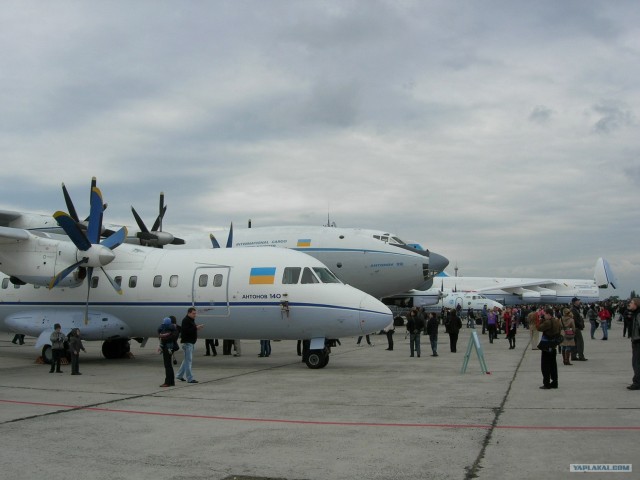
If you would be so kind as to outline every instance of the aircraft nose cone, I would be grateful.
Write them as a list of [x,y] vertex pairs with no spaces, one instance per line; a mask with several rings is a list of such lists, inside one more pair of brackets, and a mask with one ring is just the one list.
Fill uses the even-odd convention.
[[384,328],[393,321],[393,317],[389,308],[384,304],[375,298],[369,295],[364,295],[360,303],[360,326],[363,333],[367,334],[376,332]]
[[449,263],[449,260],[445,257],[430,250],[429,257],[429,270],[435,271],[439,273],[445,270]]

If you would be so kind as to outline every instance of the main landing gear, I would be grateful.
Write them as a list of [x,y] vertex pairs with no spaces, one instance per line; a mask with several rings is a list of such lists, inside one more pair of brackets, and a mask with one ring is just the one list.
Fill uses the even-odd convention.
[[108,359],[125,358],[129,356],[130,350],[130,344],[128,339],[117,338],[119,339],[108,340],[104,341],[102,347],[102,353],[105,358]]

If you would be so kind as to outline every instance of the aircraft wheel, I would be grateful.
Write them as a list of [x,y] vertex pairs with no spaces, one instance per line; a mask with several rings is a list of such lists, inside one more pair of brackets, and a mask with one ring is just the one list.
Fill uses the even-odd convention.
[[52,350],[50,345],[44,345],[41,352],[42,358],[45,364],[51,364],[52,362]]
[[308,354],[305,361],[306,365],[311,369],[316,369],[323,368],[328,362],[328,355],[322,350],[311,350]]
[[116,339],[103,342],[102,348],[102,352],[103,356],[107,359],[112,359],[121,358],[125,356],[130,351],[129,340],[127,339]]

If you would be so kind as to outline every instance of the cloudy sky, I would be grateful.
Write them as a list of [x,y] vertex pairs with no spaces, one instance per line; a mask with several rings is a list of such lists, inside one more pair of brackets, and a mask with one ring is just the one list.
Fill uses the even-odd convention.
[[340,226],[385,229],[448,257],[461,275],[591,278],[597,257],[607,257],[620,282],[619,296],[640,290],[640,112],[640,4],[636,1],[314,1],[178,1],[4,2],[0,14],[0,102],[1,208],[46,213],[65,208],[59,184],[66,183],[81,215],[87,212],[90,178],[95,175],[108,205],[104,221],[132,225],[131,204],[151,224],[157,214],[158,194],[164,190],[169,207],[163,224],[168,231],[205,230],[253,221],[254,226],[327,223],[327,215]]

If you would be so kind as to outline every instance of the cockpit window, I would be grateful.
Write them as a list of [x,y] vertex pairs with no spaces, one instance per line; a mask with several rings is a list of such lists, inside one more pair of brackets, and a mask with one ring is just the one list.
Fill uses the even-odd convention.
[[302,269],[301,267],[286,267],[283,273],[282,284],[297,284],[299,280]]
[[391,244],[392,245],[408,245],[403,241],[399,238],[394,236],[392,236],[389,234],[384,234],[382,235],[373,235],[373,238],[377,239],[385,243]]
[[313,267],[313,270],[320,279],[321,283],[341,283],[338,279],[329,269],[321,267]]
[[315,276],[309,267],[305,267],[302,276],[301,282],[302,284],[306,284],[319,283],[319,281]]

